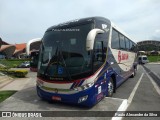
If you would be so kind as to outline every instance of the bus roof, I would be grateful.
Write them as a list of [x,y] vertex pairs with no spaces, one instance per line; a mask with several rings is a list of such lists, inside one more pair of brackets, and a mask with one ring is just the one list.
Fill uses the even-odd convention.
[[110,24],[112,27],[124,35],[135,43],[131,37],[130,37],[123,31],[115,24],[113,22],[106,18],[97,16],[98,17],[90,17],[79,19],[72,20],[67,22],[61,23],[50,27],[46,30],[47,31],[45,32],[50,31],[57,28],[57,29],[60,28],[64,28],[65,26],[65,28],[70,26],[74,26],[78,24],[89,23],[89,22],[104,21],[106,23]]
[[109,23],[107,24],[111,24],[111,21],[110,20],[103,17],[89,17],[87,18],[77,19],[62,23],[52,26],[47,29],[47,31],[51,31],[53,29],[66,27],[70,26],[74,26],[78,24],[89,23],[90,22],[99,21],[103,21]]

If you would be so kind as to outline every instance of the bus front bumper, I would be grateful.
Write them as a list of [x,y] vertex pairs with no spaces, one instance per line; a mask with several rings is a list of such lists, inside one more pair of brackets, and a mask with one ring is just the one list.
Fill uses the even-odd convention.
[[44,91],[44,90],[37,86],[37,93],[40,98],[50,101],[57,101],[70,104],[74,104],[79,105],[91,107],[98,102],[97,101],[95,94],[95,87],[93,86],[90,88],[83,91],[77,92],[79,93],[69,94],[65,94],[53,93]]

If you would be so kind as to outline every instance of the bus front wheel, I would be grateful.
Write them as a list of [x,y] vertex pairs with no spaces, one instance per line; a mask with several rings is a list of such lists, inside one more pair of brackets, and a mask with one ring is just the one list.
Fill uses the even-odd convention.
[[107,93],[108,91],[108,97],[112,97],[114,91],[114,87],[113,80],[111,77],[108,83],[108,88]]

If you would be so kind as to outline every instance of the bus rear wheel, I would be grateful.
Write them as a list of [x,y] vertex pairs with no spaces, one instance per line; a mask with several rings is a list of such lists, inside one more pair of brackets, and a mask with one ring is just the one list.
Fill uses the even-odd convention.
[[107,93],[108,91],[108,97],[112,97],[113,96],[114,88],[113,79],[111,77],[108,83],[108,88]]
[[136,70],[135,68],[131,76],[129,77],[134,78],[136,74]]

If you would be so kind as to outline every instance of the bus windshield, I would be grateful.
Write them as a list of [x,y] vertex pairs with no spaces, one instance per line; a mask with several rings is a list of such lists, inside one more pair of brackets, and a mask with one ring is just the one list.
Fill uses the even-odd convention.
[[41,52],[39,60],[38,71],[39,73],[43,75],[57,78],[58,77],[68,77],[72,78],[72,76],[79,75],[83,73],[86,73],[91,71],[91,53],[90,55],[88,51],[86,51],[86,41],[87,35],[92,28],[92,24],[86,24],[78,26],[75,27],[59,29],[54,29],[51,31],[46,32],[42,40]]
[[39,51],[33,51],[32,53],[31,51],[31,54],[30,58],[31,56],[30,67],[32,67],[37,68],[38,64],[38,59]]

